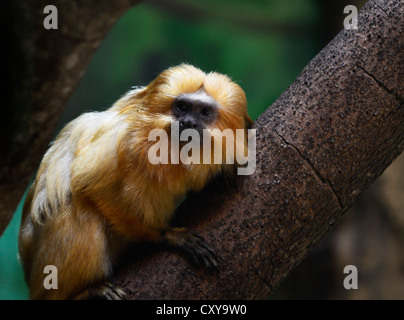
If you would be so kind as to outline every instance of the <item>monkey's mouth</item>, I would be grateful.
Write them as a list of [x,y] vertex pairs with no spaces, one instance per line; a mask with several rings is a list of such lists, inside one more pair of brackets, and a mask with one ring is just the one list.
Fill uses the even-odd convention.
[[185,145],[191,142],[196,143],[202,145],[203,141],[203,130],[191,128],[179,128],[179,130],[171,130],[170,134],[171,138],[178,142],[181,145]]
[[180,134],[175,137],[175,139],[179,139],[178,140],[180,147],[182,147],[186,145],[191,145],[203,147],[203,135],[201,132],[197,131],[191,135],[190,136],[188,132],[186,132],[183,134],[180,133]]
[[201,141],[203,136],[203,132],[201,129],[197,128],[182,128],[180,127],[179,131],[179,135],[180,141],[186,139],[196,139],[198,136]]

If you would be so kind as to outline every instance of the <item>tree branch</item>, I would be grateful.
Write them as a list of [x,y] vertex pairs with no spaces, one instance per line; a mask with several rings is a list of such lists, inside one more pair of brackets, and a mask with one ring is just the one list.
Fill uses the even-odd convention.
[[68,100],[81,78],[90,59],[101,41],[121,14],[141,0],[90,0],[86,1],[74,0],[56,0],[51,2],[58,8],[58,30],[46,30],[43,26],[43,21],[46,16],[42,11],[49,2],[42,0],[24,0],[20,1],[1,1],[1,30],[6,31],[4,39],[6,44],[1,52],[5,70],[4,78],[7,79],[3,99],[2,118],[5,119],[0,127],[0,149],[2,153],[0,159],[0,192],[2,199],[0,203],[0,237],[11,218],[54,133],[57,124]]
[[193,195],[181,206],[176,223],[189,226],[204,237],[221,259],[221,273],[212,273],[203,269],[197,269],[176,252],[169,252],[140,243],[131,253],[135,260],[115,277],[115,283],[127,290],[129,299],[243,299],[266,298],[352,204],[361,192],[365,190],[403,150],[404,146],[403,27],[404,6],[401,0],[369,1],[359,14],[359,30],[344,30],[310,62],[295,81],[255,123],[257,129],[257,170],[252,176],[238,177],[229,185],[216,180],[201,193]]

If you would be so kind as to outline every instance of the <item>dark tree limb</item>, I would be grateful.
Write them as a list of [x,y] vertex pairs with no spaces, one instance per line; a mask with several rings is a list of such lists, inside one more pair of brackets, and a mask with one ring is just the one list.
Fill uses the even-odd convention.
[[400,0],[369,1],[359,14],[359,30],[344,30],[310,62],[295,81],[255,123],[257,130],[257,170],[252,176],[238,177],[229,185],[215,181],[202,192],[189,198],[179,210],[179,224],[187,225],[204,237],[220,257],[221,273],[215,273],[195,268],[179,254],[156,249],[151,246],[140,245],[131,252],[135,260],[118,274],[114,282],[129,292],[128,299],[241,299],[266,298],[289,272],[323,236],[354,201],[404,149],[404,52],[403,29],[404,3]]
[[[19,1],[0,1],[1,29],[4,33],[1,60],[4,64],[3,78],[7,80],[2,102],[2,124],[0,128],[0,196],[0,237],[16,208],[51,139],[64,108],[73,91],[79,82],[91,57],[100,43],[117,19],[129,8],[141,0],[55,0],[50,2],[42,0],[23,0]],[[58,10],[58,30],[46,30],[43,25],[45,5],[54,4]]]

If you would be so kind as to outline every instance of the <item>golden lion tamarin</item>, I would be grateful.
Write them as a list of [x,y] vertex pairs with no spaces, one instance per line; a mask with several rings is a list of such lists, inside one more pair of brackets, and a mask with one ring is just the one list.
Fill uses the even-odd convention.
[[[129,243],[141,241],[163,242],[185,250],[198,261],[209,267],[217,268],[215,256],[201,238],[185,229],[169,227],[169,223],[179,202],[188,192],[201,190],[212,177],[224,171],[230,172],[234,165],[211,163],[191,164],[175,163],[169,155],[169,163],[153,164],[150,160],[150,147],[156,143],[149,135],[153,129],[162,129],[174,138],[171,125],[178,120],[179,131],[177,135],[187,129],[193,129],[200,133],[205,129],[231,130],[244,129],[251,125],[251,120],[247,113],[245,95],[242,89],[227,76],[214,72],[206,73],[190,65],[184,64],[166,70],[148,85],[130,91],[106,111],[86,113],[66,125],[44,156],[33,184],[29,190],[24,206],[19,238],[19,252],[32,299],[81,299],[93,297],[109,299],[121,299],[124,292],[108,282],[117,258]],[[44,268],[48,265],[56,266],[58,273],[58,288],[47,290],[44,286]],[[241,148],[236,146],[235,153],[245,154],[247,142]],[[216,139],[215,133],[211,133],[211,139]]]

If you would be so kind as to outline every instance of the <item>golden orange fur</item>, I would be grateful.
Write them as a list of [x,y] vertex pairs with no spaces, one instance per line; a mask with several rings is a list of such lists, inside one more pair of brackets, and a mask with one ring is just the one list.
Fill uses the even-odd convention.
[[[229,171],[232,165],[210,164],[193,165],[173,164],[150,164],[147,155],[153,141],[148,141],[149,132],[153,129],[163,129],[169,132],[171,123],[174,119],[171,110],[174,99],[181,94],[203,90],[218,102],[219,115],[213,129],[244,129],[252,124],[247,112],[244,91],[226,76],[215,72],[205,73],[190,65],[183,64],[166,70],[147,86],[130,91],[106,111],[87,113],[66,125],[44,157],[34,183],[30,189],[25,203],[19,238],[19,250],[30,292],[30,297],[34,299],[62,299],[87,296],[87,290],[111,277],[114,262],[121,251],[129,242],[142,240],[161,241],[162,231],[166,229],[178,203],[189,190],[201,190],[211,178],[223,171]],[[55,265],[58,270],[58,290],[46,290],[43,286],[45,265]],[[235,152],[246,154],[246,143],[242,150],[236,148]],[[170,239],[176,238],[173,232]]]

